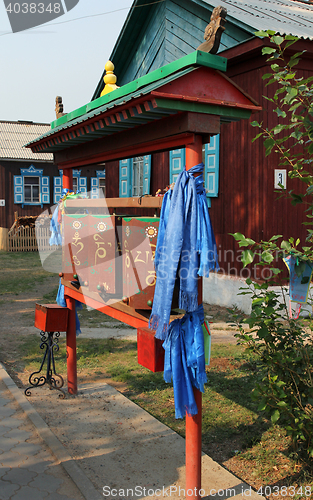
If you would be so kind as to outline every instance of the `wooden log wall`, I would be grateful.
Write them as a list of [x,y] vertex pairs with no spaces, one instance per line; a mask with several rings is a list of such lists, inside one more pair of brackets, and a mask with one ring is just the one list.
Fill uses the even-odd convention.
[[[229,233],[241,232],[256,241],[267,240],[275,234],[282,234],[286,239],[292,237],[301,239],[301,244],[305,245],[306,230],[302,223],[305,217],[305,208],[304,204],[292,206],[290,200],[283,198],[279,199],[274,187],[274,168],[285,168],[278,165],[279,157],[275,152],[266,157],[262,138],[251,143],[259,129],[251,126],[250,122],[255,120],[259,122],[263,121],[264,127],[272,128],[277,122],[277,116],[271,103],[263,99],[263,95],[272,96],[275,91],[274,85],[266,87],[261,75],[269,72],[268,66],[264,64],[264,57],[258,61],[254,58],[249,68],[249,61],[242,65],[230,66],[229,76],[264,107],[263,111],[254,115],[248,120],[222,125],[220,144],[220,181],[218,198],[212,200],[212,205],[210,213],[216,237],[219,254],[219,261],[223,273],[244,277],[248,277],[252,273],[253,278],[261,278],[265,276],[260,267],[243,270],[240,258],[241,251],[234,239]],[[305,188],[300,181],[292,180],[287,177],[287,191],[293,189],[297,192],[303,192]],[[308,71],[301,69],[298,74],[305,77],[309,76]],[[284,276],[288,275],[284,265],[280,259],[279,267],[284,270]]]

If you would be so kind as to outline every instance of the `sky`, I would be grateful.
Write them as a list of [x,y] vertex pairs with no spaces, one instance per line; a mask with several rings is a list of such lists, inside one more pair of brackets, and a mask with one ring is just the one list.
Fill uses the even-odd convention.
[[11,28],[3,0],[0,0],[0,120],[16,121],[23,120],[44,123],[49,123],[55,119],[55,96],[62,96],[65,113],[72,111],[90,101],[114,46],[132,4],[133,0],[82,0],[71,10],[62,16],[46,24],[24,31],[13,33]]

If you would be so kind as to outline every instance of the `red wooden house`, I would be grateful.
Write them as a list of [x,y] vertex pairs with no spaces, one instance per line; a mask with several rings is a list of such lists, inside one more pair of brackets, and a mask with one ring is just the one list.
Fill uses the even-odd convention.
[[[166,0],[160,3],[146,5],[145,0],[135,0],[110,57],[114,64],[117,83],[121,88],[167,63],[172,63],[183,56],[191,53],[202,43],[204,30],[209,21],[213,8],[220,4],[228,9],[226,29],[222,36],[219,54],[228,59],[227,74],[253,98],[265,107],[254,119],[270,124],[274,117],[267,102],[261,99],[268,91],[261,77],[269,69],[265,59],[261,54],[263,41],[254,35],[255,30],[268,28],[281,33],[291,33],[303,38],[293,50],[307,49],[300,67],[300,74],[311,75],[313,6],[309,2],[289,0],[256,0],[231,2],[214,0]],[[257,240],[276,234],[299,236],[303,241],[304,233],[300,225],[302,208],[293,209],[285,199],[276,203],[275,176],[283,175],[278,166],[278,159],[273,156],[267,158],[261,141],[250,143],[256,131],[246,121],[235,123],[223,123],[220,133],[208,139],[203,146],[203,161],[205,165],[205,183],[207,198],[218,247],[221,272],[204,281],[204,295],[207,302],[230,306],[236,303],[248,311],[250,304],[240,302],[236,293],[248,271],[242,269],[238,247],[229,233],[239,231]],[[184,166],[186,150],[182,147],[163,152],[157,151],[139,156],[132,155],[119,159],[106,158],[106,194],[108,198],[135,196],[146,194],[155,194],[158,189],[163,189],[173,181]],[[104,85],[102,77],[97,86],[89,107],[99,98]],[[52,123],[53,130],[67,120],[77,119],[77,110],[62,120]],[[123,131],[123,125],[118,119],[112,126]],[[252,269],[252,277],[261,277],[257,269]],[[138,110],[135,118],[139,123],[141,114]],[[210,280],[214,280],[215,287],[210,287]],[[291,189],[289,179],[286,188]]]
[[[203,40],[203,33],[215,6],[221,5],[227,9],[227,19],[218,54],[227,58],[227,74],[265,109],[252,118],[271,126],[276,116],[268,102],[261,97],[275,90],[266,86],[261,76],[269,71],[265,56],[260,55],[264,41],[254,35],[255,31],[262,29],[271,29],[282,34],[289,33],[299,36],[301,40],[292,50],[307,50],[299,66],[299,76],[313,75],[312,59],[313,55],[313,6],[309,2],[290,0],[271,1],[257,0],[231,2],[215,0],[185,0],[178,2],[171,0],[140,8],[146,2],[135,0],[110,57],[114,63],[119,85],[123,85],[129,81],[196,49]],[[265,157],[265,151],[261,140],[251,143],[256,131],[246,120],[235,123],[222,125],[220,134],[213,137],[203,148],[203,161],[205,165],[205,178],[208,202],[219,251],[220,274],[211,276],[215,286],[210,286],[210,280],[204,280],[204,293],[206,302],[230,306],[236,303],[245,310],[249,311],[250,303],[245,297],[236,297],[236,293],[249,272],[255,278],[262,278],[259,268],[242,269],[239,247],[229,233],[241,232],[256,240],[269,238],[274,234],[298,237],[304,242],[305,230],[301,226],[303,207],[293,208],[287,200],[277,200],[276,190],[278,175],[282,175],[286,182],[286,189],[299,188],[281,170],[276,156]],[[109,197],[136,195],[139,189],[152,194],[173,181],[185,164],[184,148],[166,153],[156,153],[146,158],[129,158],[119,162],[119,178],[111,176],[112,170],[108,170],[107,184]],[[104,86],[101,78],[92,98],[97,98]],[[141,163],[143,181],[140,186],[136,186]]]

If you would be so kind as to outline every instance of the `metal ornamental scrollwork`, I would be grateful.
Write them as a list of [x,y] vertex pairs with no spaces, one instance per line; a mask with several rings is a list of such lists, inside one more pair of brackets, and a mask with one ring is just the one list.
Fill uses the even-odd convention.
[[[54,352],[59,351],[59,346],[58,341],[60,336],[60,332],[46,332],[40,331],[41,340],[40,349],[45,350],[41,365],[38,371],[32,373],[29,378],[29,382],[30,386],[25,389],[25,395],[30,397],[31,393],[30,389],[43,386],[43,385],[48,384],[50,388],[60,391],[60,396],[63,400],[65,397],[65,393],[61,388],[63,387],[64,383],[62,376],[56,373],[55,365]],[[47,362],[46,374],[43,373],[44,363]]]

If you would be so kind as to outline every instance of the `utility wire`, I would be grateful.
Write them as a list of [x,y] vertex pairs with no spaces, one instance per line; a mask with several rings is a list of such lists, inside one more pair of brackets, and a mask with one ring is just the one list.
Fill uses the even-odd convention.
[[[80,20],[89,18],[98,17],[130,9],[130,7],[126,7],[122,8],[106,12],[90,15],[80,17],[63,21],[51,23],[51,22],[43,23],[48,25],[51,26],[63,24],[64,24]],[[137,5],[132,8],[140,8],[164,2],[166,0],[158,0],[156,1],[141,5]],[[42,27],[44,25],[39,25],[28,29],[24,31],[27,31],[34,30]],[[0,34],[0,36],[14,34],[16,33],[10,32],[7,32]]]

